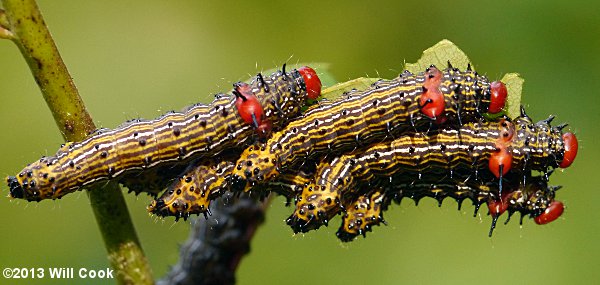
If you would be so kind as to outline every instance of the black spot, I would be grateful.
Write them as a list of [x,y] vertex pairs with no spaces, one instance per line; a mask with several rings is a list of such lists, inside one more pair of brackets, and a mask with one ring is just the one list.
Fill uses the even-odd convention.
[[180,129],[176,128],[173,130],[173,134],[176,136],[179,136],[181,132]]
[[102,158],[106,158],[108,155],[109,154],[105,151],[102,151],[100,155]]
[[141,146],[145,146],[146,144],[146,140],[144,139],[140,139],[139,142],[140,147]]
[[207,124],[206,120],[202,120],[201,122],[200,120],[200,126],[204,128],[205,128]]

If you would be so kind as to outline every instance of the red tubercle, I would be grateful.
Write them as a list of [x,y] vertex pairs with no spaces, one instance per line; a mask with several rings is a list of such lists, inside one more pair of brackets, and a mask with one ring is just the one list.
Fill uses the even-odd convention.
[[535,223],[541,225],[549,223],[557,219],[563,214],[564,210],[564,206],[562,202],[558,201],[554,201],[550,203],[550,204],[542,213],[534,218]]
[[570,166],[576,158],[578,150],[578,142],[576,137],[573,133],[567,132],[569,133],[564,133],[562,136],[564,148],[564,151],[563,158],[559,165],[562,168],[566,168]]
[[[426,76],[425,81],[423,85],[423,92],[419,99],[419,103],[421,107],[421,112],[425,115],[437,121],[440,116],[443,116],[445,108],[445,100],[444,96],[439,89],[442,77],[442,73],[436,68],[432,66],[426,70],[425,75]],[[443,123],[446,119],[440,119],[440,122]]]
[[233,94],[237,97],[235,104],[239,114],[242,119],[245,123],[254,125],[255,127],[259,127],[262,123],[263,114],[264,112],[262,106],[257,97],[253,94],[251,90],[251,86],[245,83],[239,82],[234,85],[234,89]]
[[313,68],[306,66],[297,69],[302,76],[306,87],[306,91],[309,99],[315,99],[319,97],[321,93],[322,85],[320,79]]
[[488,108],[488,112],[493,114],[498,113],[505,107],[507,96],[507,89],[504,83],[500,81],[495,81],[490,84],[490,90],[491,94],[490,99],[490,103]]
[[505,175],[511,168],[513,159],[512,155],[505,146],[500,146],[496,152],[492,153],[489,159],[489,170],[498,178]]

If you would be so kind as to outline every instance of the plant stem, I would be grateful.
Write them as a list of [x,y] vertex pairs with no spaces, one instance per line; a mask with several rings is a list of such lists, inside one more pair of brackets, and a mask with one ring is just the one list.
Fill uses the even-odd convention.
[[[35,1],[31,0],[1,0],[5,11],[0,11],[0,38],[9,38],[17,45],[29,66],[46,102],[52,113],[56,123],[64,138],[69,141],[80,141],[95,129],[94,123],[87,112],[76,87],[65,66]],[[151,271],[140,245],[121,191],[117,186],[112,184],[100,189],[91,188],[88,193],[95,216],[104,240],[110,262],[116,273],[116,277],[120,284],[154,284]]]

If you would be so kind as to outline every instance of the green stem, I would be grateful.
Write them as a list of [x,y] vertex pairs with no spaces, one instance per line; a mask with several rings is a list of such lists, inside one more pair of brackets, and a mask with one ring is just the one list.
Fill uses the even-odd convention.
[[[96,128],[84,105],[63,61],[46,26],[42,16],[34,0],[1,0],[5,11],[0,10],[0,38],[9,38],[17,45],[29,66],[46,102],[52,113],[56,123],[64,138],[69,141],[78,141],[84,138]],[[154,284],[150,268],[144,255],[125,203],[122,193],[116,185],[110,185],[96,191],[92,187],[88,193],[92,208],[104,240],[110,262],[116,273],[116,277],[120,284]]]

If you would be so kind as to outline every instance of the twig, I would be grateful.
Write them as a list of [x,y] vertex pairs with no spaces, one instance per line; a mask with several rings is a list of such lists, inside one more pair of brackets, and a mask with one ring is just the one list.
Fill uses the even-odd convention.
[[242,257],[250,251],[250,242],[257,228],[264,220],[264,213],[268,200],[261,203],[257,199],[248,197],[234,198],[232,193],[226,193],[224,196],[214,201],[211,205],[212,216],[207,220],[201,217],[196,220],[189,237],[185,244],[181,247],[179,261],[164,278],[156,284],[161,285],[173,284],[177,285],[206,284],[235,284],[235,272]]
[[[56,123],[64,138],[69,141],[76,141],[81,140],[95,129],[93,122],[85,107],[62,59],[46,26],[43,18],[34,0],[1,0],[6,11],[0,11],[0,38],[10,39],[17,45],[29,66],[46,102],[52,113]],[[90,188],[89,194],[91,205],[104,240],[110,262],[115,271],[117,280],[122,284],[153,284],[153,279],[151,271],[140,245],[121,192],[116,185],[110,185],[101,189]]]

